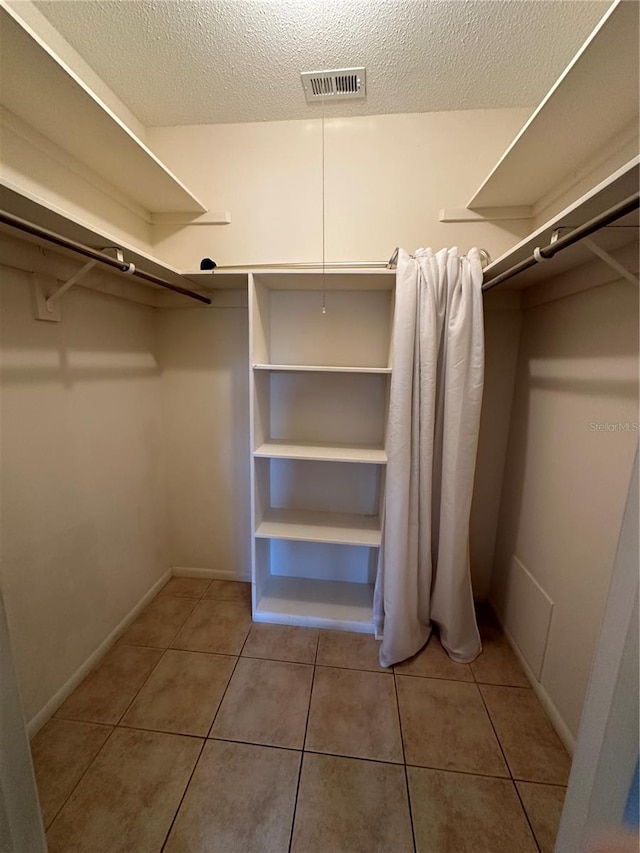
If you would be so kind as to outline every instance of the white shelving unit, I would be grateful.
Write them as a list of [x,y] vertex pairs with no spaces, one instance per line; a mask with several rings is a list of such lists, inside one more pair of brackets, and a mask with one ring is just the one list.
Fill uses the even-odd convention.
[[385,436],[391,366],[389,360],[396,275],[389,271],[306,271],[256,272],[249,275],[250,375],[251,394],[253,617],[257,621],[372,632],[373,589],[380,543],[386,457]]

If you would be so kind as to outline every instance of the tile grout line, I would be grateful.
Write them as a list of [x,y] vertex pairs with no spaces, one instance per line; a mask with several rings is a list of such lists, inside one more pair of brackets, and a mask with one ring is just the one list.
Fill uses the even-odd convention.
[[170,834],[172,830],[185,797],[199,762],[201,756],[207,741],[207,738],[202,738],[202,742],[201,747],[180,799],[164,839],[160,848],[160,853],[164,850],[169,839]]
[[[70,719],[63,717],[58,717],[54,714],[50,719],[52,720],[56,719],[62,722],[94,725],[103,726],[111,729],[107,737],[90,761],[57,810],[45,828],[45,833],[51,828],[91,768],[111,739],[115,731],[119,728],[124,728],[132,730],[149,731],[156,731],[148,729],[135,729],[135,727],[122,726],[121,724],[124,717],[155,670],[159,665],[170,648],[160,648],[149,646],[137,646],[133,644],[121,643],[121,645],[128,645],[133,648],[147,648],[162,653],[143,681],[131,700],[118,719],[117,723],[105,723],[86,720]],[[149,605],[160,597],[165,585],[145,607],[145,611]],[[173,638],[174,640],[182,628],[191,614],[185,617],[184,622],[178,630]],[[111,651],[118,643],[121,637],[118,637],[107,651]],[[94,668],[91,672],[99,667],[107,652]],[[211,584],[209,584],[204,591],[200,599],[201,600]],[[87,674],[78,687],[82,684],[91,673]],[[178,736],[182,736],[197,737],[197,736],[179,734]],[[161,732],[157,732],[167,734],[177,734],[179,733]],[[203,740],[203,748],[206,741],[206,736]],[[29,745],[31,750],[31,742]]]
[[[173,636],[167,647],[163,649],[160,657],[139,688],[114,727],[114,731],[118,728],[127,728],[134,731],[133,727],[119,726],[128,712],[155,670],[160,664],[169,650],[173,650],[170,645],[176,638],[194,611],[198,602],[202,599],[196,599],[196,604],[192,610],[185,618],[182,624]],[[188,780],[164,841],[160,849],[164,849],[169,833],[172,828],[192,777],[206,742],[206,738],[203,738],[201,747]],[[173,733],[163,733],[180,737],[185,735]],[[162,590],[154,597],[153,602],[160,597]]]
[[[111,727],[111,731],[99,749],[93,757],[51,820],[46,828],[47,831],[53,824],[69,801],[72,796],[111,738],[125,715],[150,677],[165,655],[167,649],[160,650],[153,647],[143,647],[141,648],[148,648],[162,652],[157,662],[151,669],[148,674],[123,712],[116,723],[95,723],[94,721],[80,720],[70,720],[63,717],[57,717],[62,721],[68,722],[87,723],[95,725],[102,725]],[[148,604],[147,607],[161,595],[161,589]],[[108,651],[110,651],[116,646],[120,637],[116,639]],[[105,655],[92,671],[98,668]],[[90,673],[88,673],[78,687],[84,682]],[[55,715],[50,719],[56,719]]]
[[406,760],[405,747],[400,706],[395,668],[393,666],[391,675],[393,679],[398,721],[400,733],[405,783],[409,813],[414,853],[416,853],[417,848],[412,805],[409,785],[408,772]]
[[300,755],[300,763],[296,788],[289,840],[288,853],[291,853],[293,841],[295,823],[300,786],[304,760],[306,741],[310,712],[316,669],[320,635],[320,629],[317,634],[313,664],[312,675],[305,726]]
[[193,768],[176,809],[173,817],[166,833],[165,838],[160,849],[160,853],[164,851],[172,831],[194,775],[214,724],[227,692],[230,684],[239,662],[241,653],[247,641],[251,629],[248,629],[240,650],[236,658],[235,663],[215,712],[211,723],[205,736],[202,741],[202,745]]
[[[57,819],[90,769],[111,738],[113,734],[116,730],[116,726],[111,726],[112,729],[105,740],[82,773],[73,787],[53,817],[45,828],[45,835],[52,828],[54,823]],[[64,722],[78,722],[82,723],[84,721],[74,721],[64,720]]]
[[247,642],[251,630],[250,627],[247,631],[246,635],[239,652],[236,657],[236,660],[226,685],[213,717],[212,721],[204,738],[209,739],[214,725],[225,698],[234,675],[241,659],[242,652]]
[[[183,802],[192,779],[207,741],[208,733],[202,739],[201,747],[193,767],[186,784],[183,792],[165,836],[164,840],[161,846],[160,851],[164,850],[178,815],[181,806]],[[204,600],[204,596],[212,583],[209,583],[200,598],[196,600],[196,604],[190,614],[185,619],[180,628],[176,632],[169,644],[168,648],[164,650],[163,654],[159,660],[158,665],[165,655],[170,649],[173,650],[170,643],[173,643],[184,626],[197,607],[197,604]],[[217,709],[214,715],[214,721],[221,704],[236,667],[239,657],[236,657],[236,661],[230,677],[228,681]],[[213,720],[208,730],[209,733],[213,724]],[[184,736],[186,735],[179,734],[176,736]],[[246,643],[246,636],[245,641]]]
[[489,720],[506,765],[511,783],[520,804],[535,845],[539,853],[543,853],[542,852],[528,814],[521,797],[506,754],[495,726],[489,709],[484,696],[480,689],[480,685],[476,685]]

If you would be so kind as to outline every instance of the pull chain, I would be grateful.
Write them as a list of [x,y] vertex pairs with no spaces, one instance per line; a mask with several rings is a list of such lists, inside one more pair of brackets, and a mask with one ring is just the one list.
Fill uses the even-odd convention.
[[[321,127],[321,178],[322,182],[321,195],[322,219],[322,315],[326,314],[326,250],[325,243],[326,239],[325,230],[325,91],[323,85],[321,104],[322,104]],[[322,7],[322,15],[323,41],[324,43],[325,28],[326,24],[325,19],[325,2],[323,0]]]

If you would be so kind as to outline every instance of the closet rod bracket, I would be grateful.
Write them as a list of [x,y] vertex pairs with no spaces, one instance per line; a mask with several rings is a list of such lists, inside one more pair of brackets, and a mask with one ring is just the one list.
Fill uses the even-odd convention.
[[38,273],[33,273],[32,278],[34,286],[36,307],[36,319],[54,322],[58,322],[62,319],[59,301],[64,294],[72,287],[80,282],[96,265],[98,261],[90,260],[85,264],[72,276],[67,281],[60,283],[54,277]]
[[581,243],[593,254],[628,281],[636,285],[640,285],[640,280],[638,276],[629,270],[605,250],[589,237],[584,237]]

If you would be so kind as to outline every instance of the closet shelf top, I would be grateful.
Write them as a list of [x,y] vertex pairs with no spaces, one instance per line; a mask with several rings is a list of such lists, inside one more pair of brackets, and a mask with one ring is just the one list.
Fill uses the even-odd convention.
[[623,144],[637,138],[639,61],[637,40],[639,7],[637,3],[615,2],[529,119],[467,205],[469,209],[512,207],[534,207],[563,184],[567,175],[567,163],[574,171],[604,152],[613,143],[619,150]]
[[149,213],[203,213],[208,209],[156,156],[144,143],[69,67],[20,16],[19,10],[4,3],[0,7],[0,54],[2,58],[2,83],[0,101],[3,107],[94,172]]

